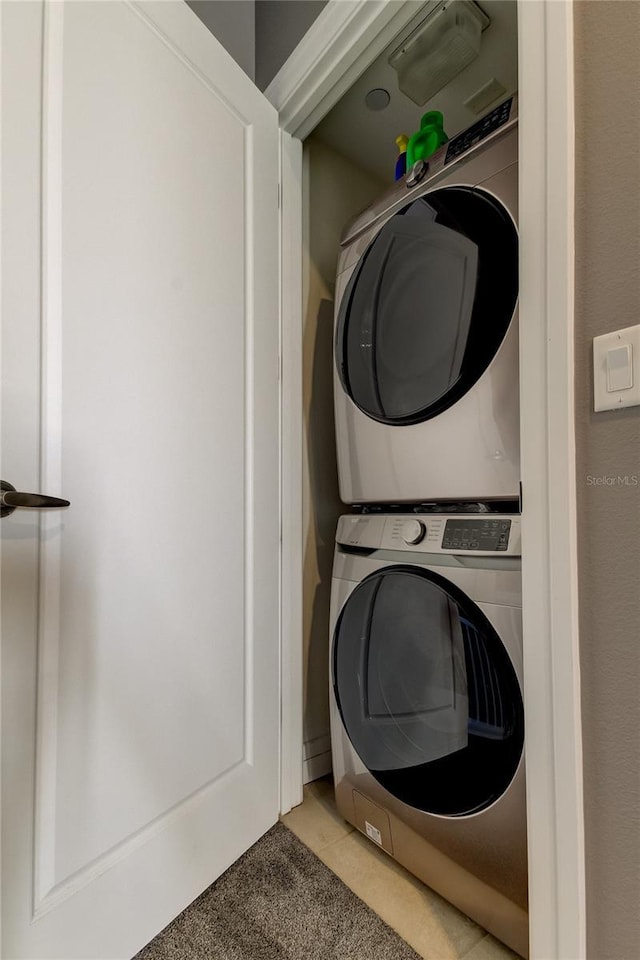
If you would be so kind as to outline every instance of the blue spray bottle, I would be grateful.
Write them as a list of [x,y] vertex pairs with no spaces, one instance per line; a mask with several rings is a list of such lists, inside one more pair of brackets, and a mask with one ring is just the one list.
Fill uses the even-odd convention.
[[396,181],[402,178],[406,174],[407,147],[409,140],[408,136],[401,134],[394,140],[399,150],[399,154],[396,161],[395,170],[395,179]]

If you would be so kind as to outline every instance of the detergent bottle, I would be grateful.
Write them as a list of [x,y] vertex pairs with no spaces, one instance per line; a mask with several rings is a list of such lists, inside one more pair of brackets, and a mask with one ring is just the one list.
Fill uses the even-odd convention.
[[429,111],[422,116],[420,129],[410,138],[407,148],[407,169],[411,168],[416,161],[428,159],[443,143],[447,142],[448,138],[443,128],[443,114],[439,111]]
[[408,135],[400,134],[395,140],[399,153],[396,161],[395,170],[395,179],[396,181],[400,179],[405,175],[407,163],[406,164],[407,156],[406,152],[409,139]]

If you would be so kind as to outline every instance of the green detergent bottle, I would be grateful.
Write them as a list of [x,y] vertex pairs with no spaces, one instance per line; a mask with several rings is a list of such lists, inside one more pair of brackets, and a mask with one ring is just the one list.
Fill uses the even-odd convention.
[[422,116],[420,129],[410,138],[407,148],[407,170],[410,170],[414,163],[419,160],[425,160],[438,150],[441,145],[447,142],[448,138],[443,128],[443,114],[439,111],[429,111]]

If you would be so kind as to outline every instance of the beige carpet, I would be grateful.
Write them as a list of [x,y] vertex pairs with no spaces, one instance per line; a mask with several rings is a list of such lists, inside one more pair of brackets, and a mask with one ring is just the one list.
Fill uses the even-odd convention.
[[340,881],[329,869],[282,824],[276,824],[270,831],[147,946],[133,960],[419,960],[418,955]]

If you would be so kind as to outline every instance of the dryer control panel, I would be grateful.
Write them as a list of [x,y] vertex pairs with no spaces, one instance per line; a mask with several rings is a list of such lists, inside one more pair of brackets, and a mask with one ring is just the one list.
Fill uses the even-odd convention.
[[473,147],[508,122],[511,116],[514,97],[511,97],[466,130],[448,142],[446,156],[444,160],[445,166]]
[[461,554],[521,556],[520,516],[514,515],[490,514],[465,515],[461,514],[394,514],[390,515],[346,515],[339,519],[336,537],[336,542],[346,547],[408,551],[420,554]]

